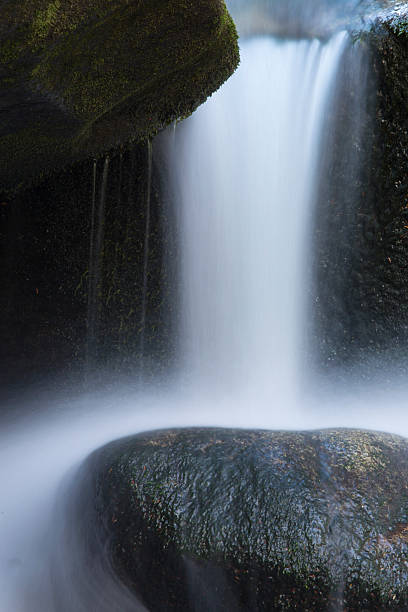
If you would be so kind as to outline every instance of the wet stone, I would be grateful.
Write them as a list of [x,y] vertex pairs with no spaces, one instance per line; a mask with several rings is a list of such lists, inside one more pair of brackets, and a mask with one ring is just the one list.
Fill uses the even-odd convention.
[[408,441],[400,436],[370,431],[339,429],[299,432],[205,428],[192,428],[147,432],[115,441],[94,452],[81,467],[73,498],[88,538],[81,538],[82,559],[101,554],[119,581],[149,610],[224,610],[353,610],[408,610]]

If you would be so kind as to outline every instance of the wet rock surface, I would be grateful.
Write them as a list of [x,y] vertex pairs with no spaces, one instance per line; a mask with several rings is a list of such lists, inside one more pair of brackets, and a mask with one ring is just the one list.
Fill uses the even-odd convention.
[[[406,111],[408,95],[408,4],[400,3],[398,8],[392,5],[372,21],[368,30],[357,32],[352,46],[348,51],[337,86],[341,92],[331,110],[330,127],[326,135],[329,154],[323,164],[321,186],[316,211],[315,254],[314,272],[316,283],[311,299],[315,319],[318,350],[324,369],[367,364],[370,370],[373,361],[379,361],[380,371],[389,365],[395,375],[399,370],[405,378],[408,365],[407,344],[408,283],[405,271],[408,264],[407,236],[408,222],[407,158],[408,144],[408,115]],[[371,377],[377,378],[379,371],[371,370]]]
[[[91,310],[89,303],[91,269],[90,260],[91,229],[98,226],[105,160],[81,162],[62,172],[54,175],[11,201],[0,202],[0,253],[4,264],[0,268],[0,306],[2,313],[0,324],[0,355],[3,365],[0,375],[0,397],[48,378],[80,381],[85,370],[90,374],[100,369],[104,380],[110,377],[134,375],[143,366],[143,375],[148,379],[168,369],[175,358],[173,322],[171,314],[174,307],[177,282],[173,269],[176,256],[175,228],[168,201],[168,181],[164,166],[172,133],[171,128],[157,136],[153,141],[152,166],[149,178],[147,143],[140,143],[110,156],[103,215],[103,238],[98,255],[99,275],[97,298]],[[150,215],[148,273],[145,325],[141,325],[144,288],[143,278],[146,225],[147,191],[150,185]],[[89,342],[88,316],[93,310],[95,331],[93,342]],[[93,211],[93,182],[95,178],[95,205]]]
[[[169,191],[166,165],[169,134],[161,128],[191,113],[232,74],[239,61],[236,29],[222,0],[177,1],[159,0],[147,3],[124,0],[20,1],[3,1],[0,14],[0,219],[1,292],[0,355],[4,366],[0,375],[0,395],[55,376],[83,378],[105,367],[125,375],[140,369],[148,378],[170,367],[174,351],[169,290],[177,297],[173,270],[176,266],[174,224],[169,211]],[[154,139],[152,159],[149,163],[149,143]],[[107,163],[106,184],[104,188],[104,168]],[[143,245],[149,244],[146,258]]]
[[81,538],[80,547],[104,555],[117,577],[150,610],[353,610],[407,610],[408,603],[408,441],[398,436],[368,431],[339,429],[303,432],[193,428],[147,432],[113,442],[94,452],[82,466],[74,498],[81,509],[79,516],[86,517],[86,539]]
[[236,68],[239,58],[235,28],[223,2],[219,0],[204,0],[184,2],[161,0],[146,3],[124,0],[73,0],[67,3],[44,0],[24,0],[18,3],[4,0],[0,17],[0,192],[10,192],[42,176],[76,161],[99,155],[121,145],[145,140],[176,119],[189,114],[224,82]]

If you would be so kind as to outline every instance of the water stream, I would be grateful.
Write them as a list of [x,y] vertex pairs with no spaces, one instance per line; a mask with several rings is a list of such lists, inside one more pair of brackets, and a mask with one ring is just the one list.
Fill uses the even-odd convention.
[[306,257],[320,159],[322,154],[321,139],[327,127],[327,117],[337,73],[347,41],[346,33],[341,32],[324,44],[316,39],[295,41],[273,39],[269,37],[256,38],[241,45],[241,68],[209,102],[196,112],[182,138],[179,167],[181,171],[184,301],[183,328],[185,371],[191,370],[195,385],[214,386],[221,385],[230,389],[265,390],[276,401],[278,396],[293,403],[302,369],[306,302],[305,280],[307,275]]
[[109,168],[109,156],[105,157],[101,181],[100,192],[98,204],[96,206],[96,192],[97,166],[95,161],[93,166],[92,189],[91,229],[90,234],[90,249],[88,283],[87,346],[87,360],[89,365],[90,361],[95,358],[96,345],[98,329],[98,316],[99,300],[98,293],[101,280],[101,270],[103,254],[103,248],[105,217],[106,196]]
[[[370,389],[339,395],[334,388],[329,396],[307,395],[301,381],[308,364],[306,311],[310,228],[329,113],[335,92],[334,86],[348,41],[346,33],[336,33],[325,42],[316,38],[289,40],[264,37],[242,42],[242,64],[235,76],[188,121],[177,129],[174,146],[178,163],[174,171],[179,192],[178,207],[181,240],[183,286],[181,328],[182,365],[178,377],[159,390],[120,385],[112,389],[81,394],[70,388],[56,396],[44,390],[17,404],[2,428],[0,450],[0,483],[3,494],[0,509],[0,612],[60,612],[54,597],[56,588],[71,591],[72,599],[66,600],[67,612],[122,612],[128,608],[118,599],[113,604],[106,592],[102,602],[98,585],[90,583],[86,601],[79,601],[72,584],[53,585],[51,558],[64,566],[64,550],[55,551],[54,535],[62,517],[54,510],[64,476],[96,447],[119,436],[156,427],[210,425],[297,429],[336,425],[385,429],[408,434],[408,418],[401,413],[404,390],[387,397],[378,389]],[[100,252],[104,201],[109,162],[106,158],[100,191],[99,214],[96,210],[96,175],[94,179],[94,203],[91,260]],[[147,208],[144,254],[144,296],[147,290],[149,212]],[[91,281],[92,311],[95,307],[98,263],[94,261]],[[91,322],[90,339],[95,333],[95,321]],[[382,410],[386,398],[388,411]]]
[[145,214],[145,224],[143,258],[143,276],[142,299],[142,311],[140,325],[140,353],[142,361],[145,354],[146,316],[148,291],[149,250],[150,234],[151,204],[151,191],[152,169],[152,143],[149,139],[147,146],[147,176]]

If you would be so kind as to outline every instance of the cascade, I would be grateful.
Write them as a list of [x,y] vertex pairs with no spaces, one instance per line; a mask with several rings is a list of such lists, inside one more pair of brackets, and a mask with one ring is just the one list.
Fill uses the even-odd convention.
[[88,282],[87,329],[87,360],[89,365],[91,350],[91,344],[93,344],[93,338],[94,334],[92,321],[94,316],[93,314],[95,309],[95,295],[96,289],[94,281],[95,277],[94,270],[96,256],[95,255],[95,236],[96,214],[96,192],[97,170],[97,162],[95,159],[93,163],[92,186],[91,221],[90,228],[90,240],[89,259]]
[[93,167],[91,220],[90,241],[89,272],[88,277],[88,311],[87,322],[88,326],[87,335],[87,361],[95,357],[97,328],[98,324],[98,290],[101,279],[101,272],[104,232],[105,216],[106,196],[109,166],[109,156],[106,156],[104,163],[101,181],[100,194],[98,206],[96,206],[96,183],[97,165],[95,160]]
[[145,218],[144,243],[143,256],[143,275],[142,298],[142,302],[140,328],[140,354],[142,362],[145,354],[146,311],[147,305],[148,279],[149,251],[150,225],[151,209],[151,191],[152,169],[152,143],[149,139],[147,146],[147,176],[146,195]]
[[[144,430],[167,426],[210,425],[297,429],[336,425],[389,429],[390,412],[384,416],[383,405],[357,398],[351,406],[357,415],[343,410],[340,417],[334,397],[311,408],[303,396],[302,377],[308,365],[308,318],[310,241],[318,192],[329,151],[331,116],[335,104],[337,79],[344,65],[350,38],[342,31],[323,38],[303,37],[297,26],[290,38],[264,36],[241,41],[242,63],[236,74],[190,119],[172,128],[170,165],[175,175],[173,189],[179,224],[181,277],[180,348],[180,373],[167,387],[157,388],[120,385],[111,392],[93,390],[83,394],[63,388],[59,396],[38,392],[17,419],[9,419],[2,428],[0,450],[0,484],[7,493],[0,509],[0,612],[62,612],[88,612],[94,608],[101,612],[125,612],[128,608],[128,593],[89,569],[89,575],[79,577],[70,572],[77,560],[66,558],[68,551],[57,547],[55,534],[64,529],[62,518],[75,525],[64,504],[64,478],[95,448],[117,437]],[[99,189],[95,162],[92,177],[88,312],[88,358],[92,358],[97,331],[98,290],[110,161],[106,156]],[[140,241],[143,252],[141,283],[140,353],[147,352],[146,326],[149,271],[152,256],[151,205],[152,146],[149,142],[143,237]],[[136,206],[135,184],[136,160],[133,151],[128,171],[120,155],[117,203],[126,205],[125,216],[129,228]],[[408,433],[408,421],[399,418],[398,433]],[[124,233],[123,244],[127,247],[132,235]],[[395,414],[399,414],[400,403],[397,397]]]
[[181,187],[184,301],[182,336],[184,340],[185,368],[190,370],[196,384],[233,387],[267,389],[271,398],[290,401],[300,379],[299,370],[305,367],[303,352],[308,272],[305,264],[313,210],[323,151],[323,137],[328,129],[328,119],[336,78],[347,42],[347,34],[338,33],[325,43],[318,40],[281,40],[268,37],[251,39],[241,44],[241,68],[207,104],[196,112],[182,138],[178,156]]

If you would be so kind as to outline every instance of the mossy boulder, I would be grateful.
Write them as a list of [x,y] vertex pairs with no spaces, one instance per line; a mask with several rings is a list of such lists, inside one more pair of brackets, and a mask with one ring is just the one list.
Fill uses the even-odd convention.
[[0,131],[0,191],[14,188],[28,179],[73,161],[100,154],[121,144],[148,139],[170,122],[190,113],[223,83],[235,69],[239,60],[236,29],[222,0],[155,0],[145,3],[135,0],[72,0],[68,3],[57,0],[23,0],[17,4],[12,0],[6,0],[2,5],[0,20],[0,105],[2,121]]
[[[107,568],[123,583],[127,596],[131,593],[151,611],[299,610],[303,612],[321,610],[375,611],[408,609],[408,441],[400,436],[367,431],[338,429],[304,432],[194,428],[148,432],[115,441],[94,452],[83,465],[75,480],[75,494],[72,498],[78,519],[76,564],[80,558],[89,569],[89,555],[103,557]],[[71,546],[76,538],[66,533]]]

